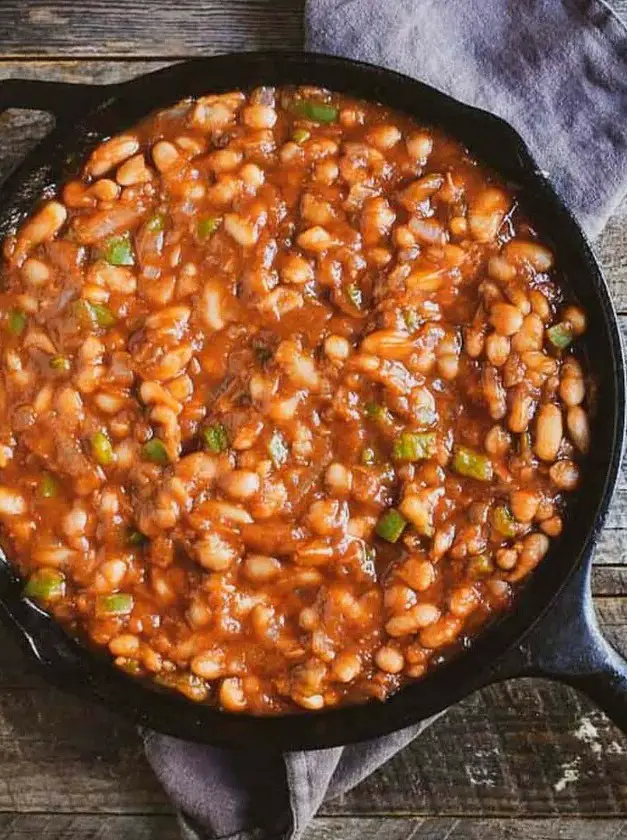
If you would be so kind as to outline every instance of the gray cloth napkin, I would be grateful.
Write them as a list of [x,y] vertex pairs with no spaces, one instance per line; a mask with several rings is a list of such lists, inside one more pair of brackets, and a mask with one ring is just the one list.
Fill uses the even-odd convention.
[[187,840],[203,840],[211,838],[240,840],[298,840],[325,798],[333,798],[349,790],[384,763],[430,725],[435,717],[387,737],[354,745],[323,750],[269,754],[226,750],[189,743],[151,732],[144,733],[146,755],[153,770],[177,809],[183,837]]
[[[307,48],[342,55],[386,66],[416,77],[462,100],[499,114],[518,129],[564,199],[590,235],[597,234],[627,189],[627,30],[603,3],[596,0],[308,0],[306,12]],[[179,812],[182,833],[186,839],[225,838],[237,840],[298,840],[325,797],[331,798],[349,790],[418,735],[433,719],[394,735],[358,745],[319,751],[266,755],[233,752],[185,743],[169,737],[148,733],[145,744],[148,760]]]
[[627,28],[601,0],[307,0],[307,46],[312,49],[382,65],[413,76],[465,102],[498,114],[518,130],[541,167],[548,172],[557,191],[590,236],[598,234],[627,189]]

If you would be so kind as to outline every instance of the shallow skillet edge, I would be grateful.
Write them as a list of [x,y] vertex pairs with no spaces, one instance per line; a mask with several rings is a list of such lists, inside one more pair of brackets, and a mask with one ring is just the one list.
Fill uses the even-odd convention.
[[[370,738],[407,726],[442,709],[490,681],[521,673],[560,676],[589,690],[590,671],[607,675],[610,665],[619,671],[624,663],[599,663],[600,654],[586,658],[579,652],[569,666],[552,664],[531,639],[543,638],[542,619],[557,613],[562,603],[573,604],[579,625],[569,642],[572,653],[578,645],[606,653],[595,633],[588,602],[590,557],[606,515],[619,468],[624,438],[624,364],[617,319],[604,280],[587,240],[516,132],[499,118],[460,103],[431,88],[392,71],[329,56],[295,53],[268,52],[225,55],[177,64],[121,84],[102,87],[12,80],[0,84],[0,107],[36,107],[56,113],[58,125],[0,188],[0,236],[28,212],[38,194],[70,169],[65,160],[70,151],[80,156],[103,136],[125,128],[142,115],[189,95],[267,83],[309,82],[376,99],[436,123],[464,141],[485,162],[522,187],[526,199],[559,234],[554,239],[574,269],[590,283],[589,296],[596,310],[595,325],[605,344],[595,352],[603,357],[603,411],[598,451],[591,457],[595,474],[586,485],[579,508],[586,512],[587,528],[574,539],[561,539],[520,595],[513,612],[483,632],[469,652],[433,672],[429,677],[400,691],[385,703],[276,718],[255,718],[227,714],[149,689],[118,672],[106,659],[92,655],[69,638],[43,611],[20,597],[20,585],[8,564],[0,566],[0,609],[48,680],[84,697],[94,697],[133,720],[179,737],[227,746],[282,749],[317,748]],[[619,693],[619,713],[624,705],[624,686]],[[565,530],[565,536],[577,526],[576,518]]]

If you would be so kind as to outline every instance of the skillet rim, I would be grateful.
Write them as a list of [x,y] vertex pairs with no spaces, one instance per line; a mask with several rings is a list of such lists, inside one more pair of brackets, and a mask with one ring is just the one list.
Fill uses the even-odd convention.
[[[430,87],[394,71],[347,59],[296,51],[273,51],[229,54],[181,62],[122,83],[102,86],[75,86],[87,111],[76,124],[62,117],[53,131],[36,147],[0,189],[0,236],[23,214],[14,210],[18,204],[25,213],[32,208],[32,196],[41,192],[41,181],[54,182],[71,145],[65,142],[65,134],[100,121],[114,110],[136,107],[139,101],[144,115],[187,96],[200,80],[186,78],[202,68],[218,74],[248,73],[248,85],[204,82],[194,94],[236,87],[251,87],[270,79],[268,75],[292,73],[291,83],[301,83],[304,76],[314,84],[327,84],[321,77],[342,71],[332,88],[353,94],[356,87],[374,92],[395,90],[397,101],[403,92],[410,107],[393,106],[424,120],[418,109],[429,103],[447,119],[430,119],[426,121],[445,125],[453,117],[462,130],[445,129],[466,143],[468,125],[496,135],[511,159],[507,174],[521,179],[525,192],[532,189],[561,231],[559,239],[571,241],[563,248],[576,254],[593,286],[598,319],[604,329],[611,372],[605,385],[611,396],[611,413],[604,403],[606,440],[597,466],[604,471],[591,504],[590,524],[571,558],[556,558],[560,550],[564,556],[564,538],[558,542],[517,597],[513,610],[485,629],[464,653],[393,695],[389,700],[331,710],[261,718],[223,713],[173,694],[160,693],[120,673],[114,666],[68,637],[39,607],[21,598],[17,578],[7,563],[0,565],[0,608],[49,680],[82,696],[95,698],[119,713],[151,728],[191,740],[225,746],[261,746],[274,749],[320,748],[375,737],[424,719],[498,677],[499,663],[555,604],[576,569],[589,562],[617,480],[623,446],[625,417],[625,374],[618,322],[603,276],[587,240],[514,129],[498,117],[459,102]],[[116,123],[116,132],[139,120],[140,116]],[[167,101],[163,97],[156,80],[166,81]],[[183,84],[185,91],[170,95],[170,87]],[[90,133],[85,138],[93,145],[102,138]],[[468,144],[475,153],[481,137]],[[529,607],[534,596],[541,602]],[[276,79],[275,84],[286,84],[290,81]],[[364,98],[379,98],[360,92]],[[485,155],[477,155],[491,166]]]

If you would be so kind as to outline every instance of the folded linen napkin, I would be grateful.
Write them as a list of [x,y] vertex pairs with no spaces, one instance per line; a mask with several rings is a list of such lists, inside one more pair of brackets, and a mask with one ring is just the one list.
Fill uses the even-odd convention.
[[[416,77],[467,102],[499,114],[516,127],[569,206],[591,236],[598,233],[627,188],[627,29],[600,0],[327,0],[308,0],[306,12],[307,48],[337,54],[384,65]],[[325,797],[332,798],[353,787],[419,734],[432,720],[372,742],[320,751],[265,755],[229,751],[186,743],[170,737],[147,733],[145,746],[148,760],[179,812],[182,832],[185,839],[226,838],[230,840],[298,840]]]
[[627,189],[627,28],[601,0],[394,0],[308,0],[306,24],[308,48],[382,65],[415,77],[463,101],[500,115],[519,131],[542,168],[548,172],[559,194],[590,236],[598,234]]

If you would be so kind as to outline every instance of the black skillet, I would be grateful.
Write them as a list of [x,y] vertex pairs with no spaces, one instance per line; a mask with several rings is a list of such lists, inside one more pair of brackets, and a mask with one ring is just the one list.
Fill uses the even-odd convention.
[[20,583],[6,561],[0,564],[0,612],[49,681],[65,689],[100,702],[138,723],[185,739],[225,746],[282,749],[318,748],[371,738],[408,726],[449,706],[481,687],[506,678],[525,675],[554,678],[582,690],[601,706],[620,728],[627,733],[627,664],[601,636],[592,607],[589,582],[591,559],[617,479],[623,446],[625,385],[623,356],[617,319],[603,277],[583,233],[534,162],[518,134],[500,119],[462,104],[410,78],[372,66],[326,56],[276,52],[226,55],[178,64],[122,84],[103,86],[11,80],[0,83],[0,111],[10,107],[33,108],[54,113],[57,125],[0,188],[0,238],[30,210],[40,194],[64,178],[97,142],[130,126],[150,112],[186,97],[265,84],[315,84],[385,103],[456,135],[482,160],[519,188],[526,210],[555,246],[561,265],[590,320],[584,348],[597,383],[597,411],[592,430],[592,444],[580,489],[570,503],[565,529],[517,599],[513,610],[486,630],[471,647],[418,682],[403,689],[385,703],[373,702],[357,707],[271,718],[226,714],[137,682],[116,670],[107,659],[80,646],[40,609],[20,596]]

